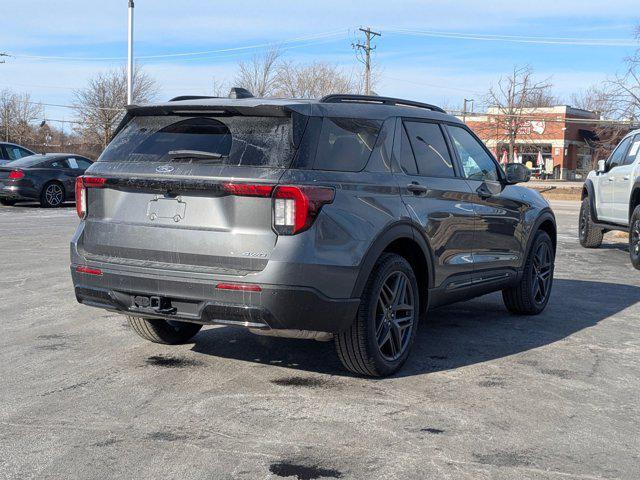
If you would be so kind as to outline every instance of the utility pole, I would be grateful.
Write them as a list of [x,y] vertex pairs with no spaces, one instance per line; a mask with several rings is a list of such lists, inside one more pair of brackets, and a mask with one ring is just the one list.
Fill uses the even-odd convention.
[[381,36],[381,33],[373,31],[368,27],[366,28],[359,28],[359,32],[360,31],[364,33],[366,37],[365,44],[358,43],[356,44],[352,44],[352,47],[357,50],[364,50],[365,77],[365,94],[370,96],[370,91],[371,81],[370,77],[371,73],[371,66],[370,57],[371,51],[377,47],[371,47],[371,40],[377,36]]
[[134,0],[128,0],[128,55],[127,78],[127,103],[132,105],[133,101],[133,31],[134,9]]
[[468,112],[467,108],[467,104],[470,103],[471,105],[471,112],[469,113],[473,113],[473,106],[474,100],[472,99],[467,99],[465,98],[463,103],[463,107],[462,116],[463,123],[466,123],[466,116]]

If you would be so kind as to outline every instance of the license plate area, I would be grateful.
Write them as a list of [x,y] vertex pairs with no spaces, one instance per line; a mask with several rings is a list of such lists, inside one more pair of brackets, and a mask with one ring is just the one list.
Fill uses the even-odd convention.
[[163,220],[170,220],[177,223],[184,219],[186,214],[186,202],[184,202],[180,196],[176,197],[170,197],[156,196],[148,203],[147,210],[147,218],[152,221]]

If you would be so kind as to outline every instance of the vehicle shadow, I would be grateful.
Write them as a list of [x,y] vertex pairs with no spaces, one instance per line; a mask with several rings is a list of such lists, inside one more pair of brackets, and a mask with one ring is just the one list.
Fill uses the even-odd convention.
[[[499,293],[433,310],[429,314],[428,319],[420,324],[411,356],[397,376],[410,376],[458,368],[508,356],[553,343],[600,322],[640,301],[640,287],[601,282],[563,279],[555,279],[552,295],[546,311],[537,316],[512,316],[504,307]],[[267,364],[320,373],[344,376],[353,376],[342,367],[333,349],[333,343],[257,336],[240,329],[227,327],[203,330],[195,339],[193,351],[204,354],[256,363]]]

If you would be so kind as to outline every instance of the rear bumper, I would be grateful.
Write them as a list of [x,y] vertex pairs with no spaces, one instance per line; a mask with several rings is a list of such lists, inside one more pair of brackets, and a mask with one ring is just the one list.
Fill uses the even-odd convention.
[[[359,304],[359,299],[331,299],[312,288],[276,285],[261,285],[262,292],[217,290],[215,284],[226,279],[198,279],[165,275],[152,275],[116,270],[106,270],[101,266],[102,276],[77,273],[75,264],[70,266],[77,300],[83,304],[119,312],[125,314],[150,318],[160,318],[206,324],[224,324],[266,329],[290,329],[329,332],[335,333],[348,327],[355,317]],[[170,312],[137,307],[134,301],[135,296],[157,296],[163,299],[164,307],[170,306]]]
[[2,185],[0,188],[0,198],[10,200],[25,200],[36,199],[40,197],[38,191],[32,188],[26,187],[7,185]]

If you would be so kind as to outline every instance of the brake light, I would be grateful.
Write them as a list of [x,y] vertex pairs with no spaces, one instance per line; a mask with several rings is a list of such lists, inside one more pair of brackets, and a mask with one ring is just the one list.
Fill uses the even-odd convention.
[[81,265],[76,268],[76,272],[86,274],[98,276],[100,276],[103,274],[101,270],[96,268],[86,267],[88,266],[86,266]]
[[24,178],[25,176],[24,172],[19,170],[13,170],[9,173],[8,178],[14,180],[18,180]]
[[225,290],[240,291],[261,292],[262,288],[258,285],[253,284],[231,283],[220,283],[216,285],[217,289]]
[[103,188],[106,182],[106,178],[85,176],[76,177],[75,192],[77,213],[80,219],[86,218],[87,212],[87,194],[86,192],[87,188]]
[[223,185],[224,191],[230,194],[240,196],[270,197],[274,188],[272,185],[251,184],[235,183],[225,183]]
[[287,235],[293,235],[309,228],[319,213],[323,205],[332,202],[334,198],[335,192],[333,188],[326,187],[304,186],[277,186],[274,191],[273,198],[273,216],[274,228],[278,234]]

